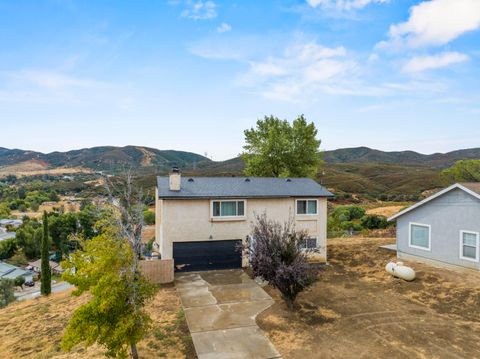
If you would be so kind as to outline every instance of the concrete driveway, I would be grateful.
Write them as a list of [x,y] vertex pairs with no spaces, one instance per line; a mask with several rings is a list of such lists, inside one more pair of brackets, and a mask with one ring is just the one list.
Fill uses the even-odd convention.
[[175,285],[180,296],[195,348],[199,359],[255,359],[280,358],[280,355],[270,341],[258,327],[255,320],[256,316],[273,304],[273,300],[260,286],[241,270],[223,270],[175,274]]

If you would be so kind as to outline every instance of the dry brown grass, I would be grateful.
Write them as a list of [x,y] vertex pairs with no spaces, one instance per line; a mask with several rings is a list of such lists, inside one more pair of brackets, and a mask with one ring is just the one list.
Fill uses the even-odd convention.
[[[12,304],[5,308],[0,310],[0,358],[84,358],[104,358],[103,349],[97,345],[87,348],[78,345],[69,353],[61,352],[60,345],[63,331],[67,324],[74,310],[88,300],[88,296],[75,297],[71,295],[71,291],[55,294],[47,298],[41,298]],[[154,322],[153,331],[139,345],[139,354],[141,358],[195,358],[195,353],[177,294],[173,287],[162,287],[148,306],[148,310]]]
[[142,242],[144,243],[148,243],[150,240],[155,239],[155,226],[153,225],[145,225],[143,229],[142,236]]
[[398,359],[409,358],[480,358],[480,349],[478,345],[468,345],[480,342],[480,274],[472,271],[454,271],[436,268],[414,262],[407,263],[417,271],[417,279],[410,283],[391,277],[384,269],[386,263],[396,259],[395,253],[378,248],[381,244],[394,243],[394,239],[341,238],[328,241],[329,265],[321,271],[318,282],[299,296],[295,311],[289,311],[283,303],[278,292],[269,287],[265,288],[277,302],[256,318],[259,327],[266,332],[284,358],[326,358],[351,359],[390,358]]
[[393,206],[387,206],[375,208],[367,210],[367,214],[374,215],[379,215],[387,217],[390,217],[396,214],[406,207],[402,205],[395,205]]
[[80,203],[77,201],[72,201],[64,197],[63,196],[59,202],[47,202],[39,206],[38,211],[34,212],[33,211],[21,212],[17,210],[11,212],[12,215],[17,218],[21,218],[25,215],[31,218],[37,218],[37,219],[42,217],[44,211],[51,212],[56,208],[64,207],[65,212],[76,212],[80,211]]
[[36,160],[31,160],[23,162],[13,165],[0,167],[0,177],[10,175],[14,175],[18,177],[48,174],[51,175],[73,174],[78,173],[92,173],[94,172],[90,169],[79,167],[71,167],[49,168],[48,164],[44,162]]

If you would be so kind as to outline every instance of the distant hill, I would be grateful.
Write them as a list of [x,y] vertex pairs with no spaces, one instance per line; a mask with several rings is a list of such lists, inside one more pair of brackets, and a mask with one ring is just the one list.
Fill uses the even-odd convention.
[[52,168],[63,167],[82,167],[98,171],[106,171],[115,172],[127,168],[134,168],[145,172],[154,171],[166,171],[174,165],[186,168],[194,168],[198,163],[205,162],[211,162],[211,160],[203,156],[189,152],[170,150],[161,150],[139,146],[127,146],[123,147],[103,146],[63,152],[54,152],[46,154],[39,152],[0,148],[0,166],[10,166],[29,161],[41,161],[44,165]]
[[480,159],[480,148],[467,149],[444,153],[438,153],[430,155],[426,155],[411,151],[404,151],[388,152],[367,148],[369,147],[358,147],[356,148],[348,148],[329,151],[324,151],[324,160],[328,163],[378,163],[404,165],[432,167],[445,168],[453,165],[456,161],[464,159]]
[[[460,159],[480,159],[480,148],[459,150],[443,154],[426,155],[411,151],[386,152],[365,147],[332,150],[323,152],[325,162],[317,181],[336,191],[377,195],[382,194],[419,194],[425,191],[443,186],[439,174],[442,169],[450,166]],[[243,174],[244,162],[238,157],[223,161],[213,161],[195,153],[171,150],[161,150],[139,146],[128,146],[122,147],[104,146],[70,151],[45,154],[39,152],[0,148],[0,169],[17,168],[20,164],[21,168],[41,166],[45,169],[66,168],[78,170],[82,168],[113,173],[132,167],[138,173],[153,181],[154,174],[167,173],[173,165],[179,166],[186,175],[215,176],[229,176]]]

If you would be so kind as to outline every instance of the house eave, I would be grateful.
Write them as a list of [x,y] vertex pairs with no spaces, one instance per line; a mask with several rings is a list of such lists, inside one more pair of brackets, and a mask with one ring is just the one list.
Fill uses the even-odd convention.
[[444,189],[429,197],[428,197],[412,206],[407,208],[404,210],[388,218],[388,222],[395,220],[403,215],[412,211],[439,197],[440,197],[449,192],[455,189],[460,189],[473,196],[478,199],[480,199],[480,194],[473,191],[458,183],[456,183]]

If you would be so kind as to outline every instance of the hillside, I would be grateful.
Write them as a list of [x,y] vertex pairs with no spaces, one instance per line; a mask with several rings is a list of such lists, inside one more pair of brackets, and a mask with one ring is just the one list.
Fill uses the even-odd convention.
[[389,152],[381,151],[364,147],[358,147],[356,148],[348,148],[329,151],[324,151],[324,160],[328,163],[378,163],[417,166],[444,168],[453,165],[456,161],[466,159],[476,159],[480,158],[480,148],[458,150],[446,153],[439,153],[428,155],[422,154],[412,151],[399,151]]
[[[426,190],[442,187],[439,174],[442,169],[450,166],[460,159],[480,159],[480,148],[459,150],[443,154],[426,155],[411,151],[386,152],[363,147],[324,151],[323,156],[325,162],[317,180],[331,189],[341,192],[371,194],[376,196],[392,194],[417,195]],[[31,151],[0,149],[0,173],[11,173],[14,168],[22,169],[30,167],[38,171],[31,173],[70,173],[83,169],[113,173],[132,168],[139,174],[146,177],[143,182],[153,184],[154,174],[166,174],[173,164],[179,166],[186,175],[211,176],[229,176],[243,174],[244,162],[238,157],[223,161],[214,162],[203,156],[194,153],[171,150],[161,150],[139,146],[130,146],[122,147],[104,146],[63,152],[55,152],[47,154]],[[43,172],[38,172],[42,166]]]
[[42,162],[45,167],[53,168],[64,167],[81,167],[99,171],[117,172],[126,168],[130,168],[139,169],[146,172],[153,171],[166,171],[173,165],[188,168],[196,166],[197,163],[211,161],[203,156],[189,152],[169,150],[160,150],[146,147],[136,146],[115,147],[111,146],[103,146],[63,152],[54,152],[47,154],[31,151],[25,151],[16,149],[12,150],[0,148],[0,166],[10,166],[31,161]]
[[[105,358],[105,349],[96,344],[91,347],[87,348],[80,344],[69,353],[63,352],[60,347],[63,332],[74,310],[86,302],[88,298],[87,294],[77,297],[72,295],[70,290],[64,292],[51,294],[48,298],[44,297],[13,303],[4,308],[0,309],[0,358],[83,358],[100,359]],[[159,289],[155,297],[146,304],[146,309],[152,319],[152,331],[139,344],[139,353],[142,358],[195,358],[195,352],[181,308],[180,301],[173,287],[166,286]]]

